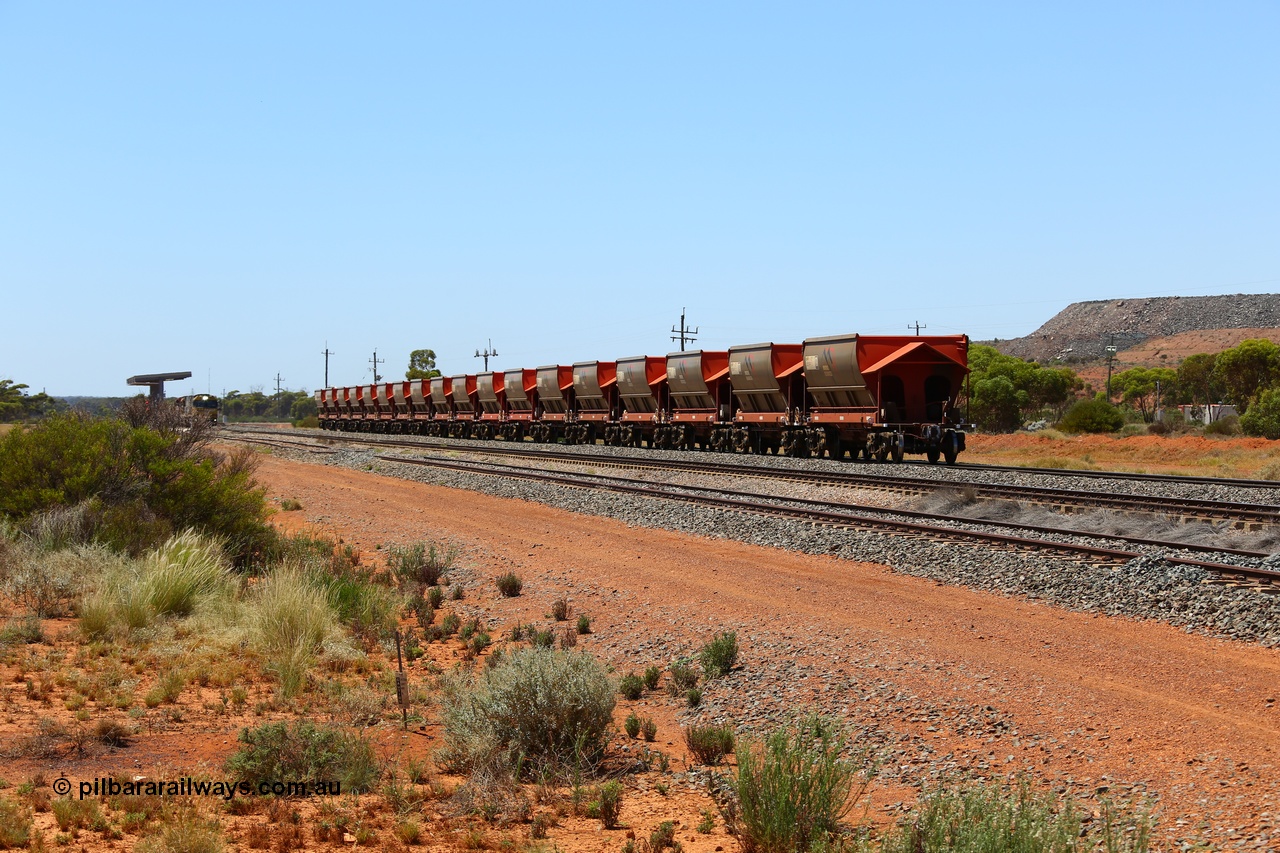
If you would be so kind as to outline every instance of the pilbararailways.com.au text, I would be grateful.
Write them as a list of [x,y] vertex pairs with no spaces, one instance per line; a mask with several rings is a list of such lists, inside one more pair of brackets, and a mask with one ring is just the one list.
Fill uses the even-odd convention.
[[[101,777],[92,780],[78,782],[78,799],[105,796],[173,796],[218,797],[228,802],[236,797],[265,796],[305,797],[318,796],[339,796],[342,792],[341,780],[289,781],[263,781],[256,783],[243,781],[185,777],[174,780],[148,780],[126,781],[108,777]],[[63,778],[55,781],[54,792],[65,796],[71,793],[70,780]]]

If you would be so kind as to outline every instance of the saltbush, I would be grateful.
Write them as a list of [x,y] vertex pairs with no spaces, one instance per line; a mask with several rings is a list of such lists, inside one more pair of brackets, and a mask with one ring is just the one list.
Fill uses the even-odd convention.
[[0,797],[0,849],[21,849],[27,847],[31,834],[33,819],[30,810],[24,807],[14,800],[6,797]]
[[242,730],[238,739],[243,746],[227,760],[227,768],[237,780],[249,783],[255,790],[263,782],[327,780],[341,782],[342,792],[362,793],[371,789],[379,777],[379,765],[371,743],[336,726],[320,725],[302,719],[291,724],[283,722],[269,723],[256,728]]
[[1059,430],[1069,433],[1101,433],[1118,431],[1124,424],[1124,418],[1119,409],[1106,401],[1101,399],[1080,400],[1069,408],[1058,425]]
[[723,756],[733,753],[735,749],[735,733],[730,725],[702,725],[694,724],[684,728],[684,739],[689,752],[700,764],[711,765],[718,765]]
[[619,693],[625,698],[629,700],[638,700],[641,696],[643,692],[644,686],[642,679],[634,673],[629,673],[621,678],[619,684]]
[[601,785],[598,790],[597,799],[599,817],[604,829],[612,829],[617,827],[621,811],[623,788],[621,783],[615,779]]
[[431,587],[437,586],[442,575],[451,568],[457,556],[456,549],[439,546],[434,542],[419,542],[407,547],[394,547],[390,549],[387,564],[392,573],[403,583],[413,583]]
[[504,655],[501,661],[472,679],[460,675],[446,681],[442,702],[443,734],[442,757],[446,765],[459,772],[531,773],[594,764],[603,754],[615,704],[612,682],[600,664],[589,654],[531,648]]
[[499,576],[496,580],[496,584],[500,593],[506,597],[515,597],[520,595],[522,588],[522,581],[514,572],[509,572]]
[[1035,792],[1024,777],[1012,791],[992,782],[958,790],[938,790],[927,792],[911,817],[885,838],[881,853],[986,853],[990,851],[1040,851],[1044,853],[1073,853],[1078,850],[1139,851],[1149,850],[1150,823],[1144,815],[1120,815],[1108,804],[1103,805],[1101,820],[1086,823],[1085,813],[1069,801],[1059,802],[1052,794]]
[[737,748],[738,772],[731,782],[736,798],[736,811],[725,812],[726,825],[734,826],[743,853],[773,853],[777,851],[807,851],[827,841],[837,832],[838,822],[858,803],[870,779],[871,768],[863,753],[849,759],[842,755],[847,742],[832,720],[812,715],[789,729],[777,730],[762,743],[742,743]]
[[718,634],[700,651],[700,660],[705,676],[709,679],[727,675],[736,663],[739,655],[739,649],[735,632],[730,631]]

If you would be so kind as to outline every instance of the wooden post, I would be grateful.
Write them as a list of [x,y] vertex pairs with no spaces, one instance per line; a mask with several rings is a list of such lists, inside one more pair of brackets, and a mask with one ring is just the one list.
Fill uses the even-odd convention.
[[402,721],[404,730],[407,731],[407,709],[409,702],[409,695],[407,675],[404,671],[401,650],[401,634],[398,628],[395,633],[398,669],[396,675],[397,699],[402,711]]

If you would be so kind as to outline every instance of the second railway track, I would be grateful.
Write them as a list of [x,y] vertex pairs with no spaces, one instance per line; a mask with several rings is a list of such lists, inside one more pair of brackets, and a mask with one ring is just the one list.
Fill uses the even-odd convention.
[[[337,432],[312,436],[287,436],[326,443],[362,444],[366,446],[452,451],[481,455],[556,461],[564,464],[621,469],[673,471],[764,479],[822,486],[869,489],[903,494],[920,495],[944,491],[964,492],[968,497],[1036,504],[1064,512],[1104,509],[1125,512],[1154,514],[1180,521],[1224,522],[1241,530],[1256,530],[1280,524],[1280,505],[1194,498],[1110,493],[1094,490],[929,479],[920,477],[862,473],[848,471],[783,468],[750,463],[648,456],[586,454],[548,449],[470,442],[359,437]],[[265,437],[278,431],[236,430]],[[1054,471],[1056,476],[1074,476],[1077,472]],[[285,438],[272,434],[269,440]],[[1174,482],[1183,482],[1187,478],[1174,478]],[[950,467],[948,471],[968,470]],[[1256,485],[1259,481],[1242,481]]]
[[[813,523],[825,526],[979,545],[997,549],[1048,552],[1088,565],[1120,565],[1145,555],[1132,547],[1249,558],[1266,558],[1266,552],[1227,548],[989,520],[961,518],[932,513],[770,495],[712,487],[666,484],[598,474],[567,474],[511,465],[382,454],[375,457],[386,462],[432,467],[439,470],[531,480],[561,486],[599,490]],[[1280,591],[1280,572],[1264,568],[1166,555],[1162,557],[1170,564],[1201,568],[1230,583],[1244,583],[1272,591]],[[332,452],[311,444],[256,435],[241,440],[316,453]],[[362,444],[427,449],[417,442],[361,441]],[[656,460],[641,460],[634,466],[627,460],[620,467],[672,469]],[[615,467],[610,460],[588,460],[600,467]],[[514,448],[482,448],[507,452],[492,455],[509,455]],[[1009,532],[994,532],[973,527],[997,528]],[[574,455],[534,453],[538,457]],[[1084,544],[1080,539],[1109,544]],[[1126,548],[1110,547],[1121,542]],[[452,450],[473,450],[454,446]]]

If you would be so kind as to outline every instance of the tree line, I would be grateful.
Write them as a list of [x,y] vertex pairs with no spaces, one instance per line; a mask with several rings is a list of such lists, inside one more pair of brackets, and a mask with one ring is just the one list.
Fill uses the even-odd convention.
[[1186,357],[1176,368],[1135,366],[1113,374],[1108,401],[1105,389],[1090,389],[1070,367],[1041,364],[1002,354],[990,346],[972,345],[969,350],[970,375],[966,400],[970,420],[988,432],[1010,432],[1038,419],[1061,424],[1073,408],[1088,401],[1093,423],[1117,429],[1125,420],[1149,424],[1156,420],[1156,410],[1181,405],[1207,407],[1228,402],[1240,413],[1239,426],[1246,434],[1280,438],[1280,346],[1266,339],[1251,339],[1217,353],[1200,353]]

